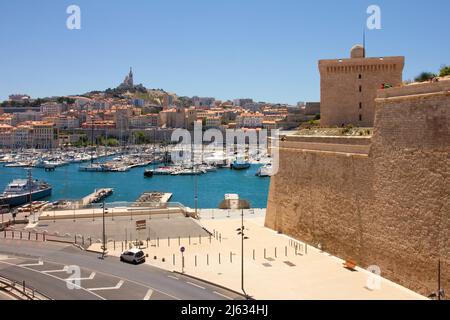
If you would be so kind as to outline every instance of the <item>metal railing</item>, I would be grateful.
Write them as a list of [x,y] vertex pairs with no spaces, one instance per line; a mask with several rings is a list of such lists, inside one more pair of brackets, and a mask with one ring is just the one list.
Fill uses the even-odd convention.
[[[186,212],[187,208],[183,204],[176,202],[158,203],[160,202],[111,202],[109,203],[105,203],[105,208],[114,209],[122,208],[125,209],[137,208],[146,209],[180,209]],[[56,205],[48,206],[42,209],[43,212],[60,211],[86,210],[92,209],[94,210],[98,209],[102,209],[102,203],[94,203],[86,205],[82,205],[76,202],[60,205]]]
[[13,280],[9,279],[4,276],[0,274],[0,291],[2,291],[14,298],[18,300],[53,300],[45,294],[43,294],[34,288],[26,285],[25,281],[22,281],[22,283],[17,282]]

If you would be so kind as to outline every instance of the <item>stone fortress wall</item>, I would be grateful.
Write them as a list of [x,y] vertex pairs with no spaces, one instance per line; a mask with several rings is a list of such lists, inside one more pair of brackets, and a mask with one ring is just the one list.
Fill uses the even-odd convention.
[[[314,148],[307,146],[309,138],[290,136],[280,143],[280,168],[278,174],[272,177],[265,226],[316,246],[321,245],[324,250],[343,259],[353,259],[362,267],[376,265],[381,268],[382,276],[425,295],[437,291],[438,273],[438,260],[441,259],[441,282],[449,298],[450,292],[450,80],[434,83],[418,84],[378,91],[376,102],[374,133],[372,139],[354,138],[313,138]],[[356,152],[347,149],[349,145],[354,145]]]

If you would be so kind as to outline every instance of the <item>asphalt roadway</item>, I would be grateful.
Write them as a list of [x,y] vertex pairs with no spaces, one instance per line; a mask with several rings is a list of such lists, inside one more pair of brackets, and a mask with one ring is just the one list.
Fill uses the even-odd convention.
[[197,300],[239,300],[244,298],[237,294],[219,287],[144,264],[138,265],[133,265],[120,262],[117,257],[107,257],[101,260],[98,254],[83,251],[71,245],[57,243],[14,240],[0,240],[0,275],[11,280],[21,283],[25,281],[27,287],[32,288],[54,300]]
[[[151,219],[147,216],[135,216],[131,219],[130,217],[106,217],[105,220],[107,238],[118,241],[141,239],[142,240],[149,238],[153,239],[160,238],[160,239],[175,238],[200,237],[198,236],[206,237],[210,235],[201,228],[199,224],[191,218],[187,218],[180,214],[173,214],[171,215],[160,215],[152,216]],[[62,236],[69,235],[73,238],[76,235],[82,235],[86,238],[91,237],[96,240],[102,238],[102,229],[103,223],[101,218],[87,218],[83,219],[78,219],[74,222],[72,219],[51,221],[40,221],[35,228],[37,232],[42,232],[47,231],[50,235],[56,232]],[[146,220],[146,230],[136,231],[136,221]]]

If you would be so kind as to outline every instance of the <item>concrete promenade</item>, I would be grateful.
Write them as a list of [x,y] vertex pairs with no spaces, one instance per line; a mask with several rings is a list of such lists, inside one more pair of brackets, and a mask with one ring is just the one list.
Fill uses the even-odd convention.
[[[245,289],[248,294],[257,299],[349,299],[353,300],[426,299],[420,295],[360,268],[353,272],[343,267],[343,261],[317,249],[294,240],[264,227],[265,210],[245,210],[245,219],[246,235],[249,239],[245,241],[244,257],[245,269]],[[201,219],[198,223],[214,235],[210,237],[175,238],[156,241],[152,240],[144,251],[150,255],[146,263],[171,271],[179,271],[209,281],[216,283],[237,291],[241,291],[241,239],[236,230],[241,226],[240,211],[212,210],[200,210]],[[116,244],[116,251],[110,242],[108,249],[110,255],[120,256],[121,246]],[[184,269],[182,265],[181,245],[186,248],[184,255]],[[99,250],[101,244],[94,244],[90,249]]]

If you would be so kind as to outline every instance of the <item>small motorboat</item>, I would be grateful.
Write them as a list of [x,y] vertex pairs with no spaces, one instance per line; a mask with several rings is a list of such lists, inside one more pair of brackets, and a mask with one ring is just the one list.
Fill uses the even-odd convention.
[[256,176],[261,177],[271,177],[273,175],[273,171],[272,166],[270,163],[259,168],[256,174]]
[[251,164],[247,161],[243,161],[235,160],[231,165],[231,169],[238,170],[245,170],[250,168]]
[[153,170],[145,170],[144,175],[145,178],[149,178],[153,177],[154,173]]

